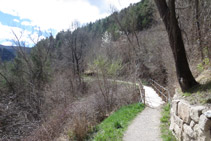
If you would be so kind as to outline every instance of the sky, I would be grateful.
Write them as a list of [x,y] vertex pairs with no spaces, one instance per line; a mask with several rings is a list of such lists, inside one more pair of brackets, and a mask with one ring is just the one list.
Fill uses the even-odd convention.
[[65,31],[69,29],[72,30],[72,23],[76,21],[83,25],[87,23],[92,22],[105,17],[111,14],[111,7],[115,7],[117,10],[121,10],[121,9],[126,7],[133,3],[139,2],[141,0],[0,0],[0,44],[5,45],[14,45],[13,41],[18,39],[25,42],[27,46],[31,46],[39,40],[42,39],[51,34],[55,36],[59,32],[63,30]]

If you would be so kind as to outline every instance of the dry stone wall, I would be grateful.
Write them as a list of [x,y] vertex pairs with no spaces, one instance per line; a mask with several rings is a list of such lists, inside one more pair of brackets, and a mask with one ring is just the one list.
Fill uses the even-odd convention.
[[174,98],[172,102],[171,115],[171,122],[170,129],[179,141],[211,141],[211,108],[208,106],[201,106],[191,105],[186,101],[182,99],[180,99]]

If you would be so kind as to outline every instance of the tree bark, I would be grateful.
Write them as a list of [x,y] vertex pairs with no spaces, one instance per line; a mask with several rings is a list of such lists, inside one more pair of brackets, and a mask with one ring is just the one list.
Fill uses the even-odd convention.
[[176,68],[177,78],[181,88],[183,92],[187,91],[194,86],[198,84],[194,78],[190,70],[186,55],[186,53],[180,27],[179,28],[178,22],[176,17],[175,6],[175,0],[169,0],[168,2],[168,6],[166,0],[154,0],[156,4],[160,14],[161,18],[162,18],[168,34],[170,44],[173,54],[175,62]]

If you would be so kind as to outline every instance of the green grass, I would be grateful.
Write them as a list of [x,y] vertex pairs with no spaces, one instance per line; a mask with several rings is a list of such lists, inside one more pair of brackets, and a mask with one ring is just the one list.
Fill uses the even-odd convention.
[[142,104],[137,103],[137,104],[128,105],[121,108],[106,119],[100,124],[97,127],[97,131],[98,131],[94,136],[93,140],[96,141],[121,141],[124,133],[130,123],[136,116],[139,113],[144,109],[144,105]]
[[170,122],[170,104],[165,104],[167,105],[163,106],[162,113],[161,112],[162,117],[160,118],[161,124],[161,136],[163,140],[164,141],[176,141],[176,139],[173,135],[171,131],[169,130]]

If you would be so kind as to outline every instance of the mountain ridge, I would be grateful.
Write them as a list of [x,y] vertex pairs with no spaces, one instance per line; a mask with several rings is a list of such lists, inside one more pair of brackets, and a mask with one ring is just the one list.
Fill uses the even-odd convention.
[[[18,50],[18,48],[21,48],[17,46],[9,46],[1,45],[0,43],[0,57],[2,61],[8,61],[12,60],[16,57]],[[21,47],[25,52],[30,53],[31,49],[32,48],[26,47]]]

